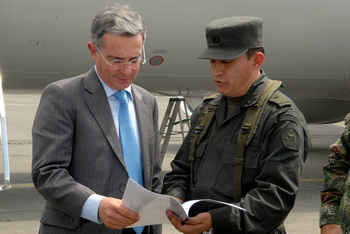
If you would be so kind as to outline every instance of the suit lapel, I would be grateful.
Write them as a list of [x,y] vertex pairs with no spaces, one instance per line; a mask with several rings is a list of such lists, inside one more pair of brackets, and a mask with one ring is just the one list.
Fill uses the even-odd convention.
[[85,90],[84,95],[84,99],[93,116],[103,132],[106,138],[114,152],[126,169],[125,163],[123,157],[122,150],[115,127],[112,115],[107,97],[102,85],[99,80],[94,69],[93,69],[88,72],[86,76],[83,80],[83,86]]
[[149,157],[150,157],[149,153],[148,136],[149,122],[147,122],[147,118],[149,110],[149,107],[143,102],[142,95],[137,88],[133,85],[132,84],[132,89],[135,107],[137,118],[139,133],[140,135],[141,153],[143,167],[144,185],[145,188],[150,189],[148,184],[147,181],[149,181],[150,175],[150,161]]

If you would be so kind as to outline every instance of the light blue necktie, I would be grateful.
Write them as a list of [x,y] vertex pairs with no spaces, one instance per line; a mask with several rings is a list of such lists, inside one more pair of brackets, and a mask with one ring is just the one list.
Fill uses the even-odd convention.
[[[143,186],[142,165],[140,153],[139,149],[133,129],[131,124],[129,115],[127,94],[125,90],[114,93],[114,96],[120,101],[119,114],[119,135],[120,141],[122,148],[124,159],[129,176],[132,179],[140,185]],[[138,234],[141,234],[144,228],[145,227],[137,227],[133,230]]]

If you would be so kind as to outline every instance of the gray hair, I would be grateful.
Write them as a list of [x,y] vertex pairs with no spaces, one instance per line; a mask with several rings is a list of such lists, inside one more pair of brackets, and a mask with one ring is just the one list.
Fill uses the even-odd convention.
[[137,35],[140,33],[142,34],[143,42],[144,44],[146,37],[146,27],[143,20],[139,14],[131,9],[129,5],[117,3],[110,7],[107,7],[101,12],[96,15],[92,23],[91,28],[91,34],[92,42],[95,46],[99,48],[103,45],[102,38],[105,33],[111,33],[117,35],[130,36]]

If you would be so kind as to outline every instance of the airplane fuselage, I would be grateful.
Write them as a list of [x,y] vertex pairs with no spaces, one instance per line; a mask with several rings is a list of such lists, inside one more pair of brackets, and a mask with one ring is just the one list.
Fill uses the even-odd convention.
[[[206,46],[205,27],[211,20],[231,16],[260,16],[264,22],[264,45],[266,52],[265,62],[262,67],[269,78],[283,81],[285,88],[280,90],[291,98],[304,114],[309,123],[327,123],[341,121],[350,110],[350,42],[350,13],[350,2],[341,0],[329,1],[324,0],[294,1],[229,0],[221,1],[150,0],[146,1],[129,0],[124,2],[131,5],[144,19],[148,30],[145,46],[147,62],[141,69],[135,83],[154,93],[165,95],[187,96],[196,91],[201,91],[205,95],[217,92],[211,77],[208,61],[195,59]],[[33,0],[21,1],[1,0],[0,5],[0,69],[2,76],[4,89],[42,89],[49,83],[56,80],[74,76],[88,71],[94,64],[87,47],[87,43],[90,39],[90,25],[95,15],[107,5],[112,5],[115,1],[57,1]]]

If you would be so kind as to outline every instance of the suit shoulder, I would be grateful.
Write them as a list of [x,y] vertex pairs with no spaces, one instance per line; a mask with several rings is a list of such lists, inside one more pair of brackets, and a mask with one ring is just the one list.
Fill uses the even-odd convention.
[[55,87],[68,88],[70,86],[74,86],[80,84],[81,84],[81,80],[85,77],[85,74],[84,74],[77,76],[63,79],[55,81],[46,86],[45,89],[47,89]]
[[135,84],[132,84],[132,88],[136,90],[145,95],[148,95],[153,96],[151,93],[142,87]]
[[150,93],[150,92],[143,88],[137,85],[133,84],[132,85],[133,94],[140,98],[141,100],[145,99],[150,100],[155,100],[155,96]]

